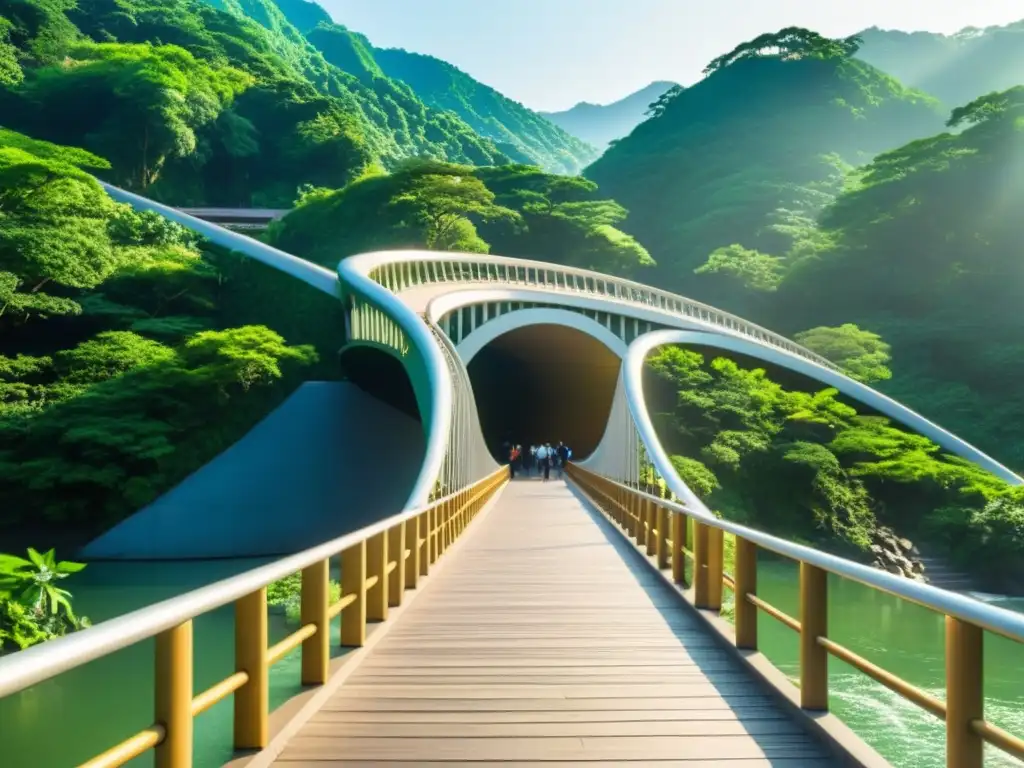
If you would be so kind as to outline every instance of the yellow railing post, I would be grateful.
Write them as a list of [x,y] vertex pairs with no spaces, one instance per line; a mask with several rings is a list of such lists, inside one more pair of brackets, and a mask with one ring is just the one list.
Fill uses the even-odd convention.
[[693,553],[694,557],[693,572],[694,603],[697,608],[709,608],[708,542],[708,526],[694,518],[693,525]]
[[677,584],[682,586],[685,582],[685,543],[687,522],[686,516],[681,513],[673,511],[671,515],[672,519],[672,532],[671,537],[672,545],[672,565],[673,581]]
[[164,726],[166,732],[163,740],[155,749],[155,768],[191,768],[193,761],[193,721],[191,708],[193,693],[193,626],[190,620],[159,634],[156,639],[155,668],[155,720]]
[[401,523],[388,530],[388,548],[389,558],[394,560],[396,566],[389,576],[388,587],[388,601],[390,606],[399,607],[402,603],[406,579],[406,523]]
[[705,526],[707,538],[707,608],[717,611],[721,611],[723,594],[724,548],[724,533],[720,528]]
[[736,542],[734,582],[735,586],[735,634],[737,647],[743,649],[756,650],[758,646],[758,635],[757,630],[758,608],[747,599],[747,595],[757,595],[757,545],[737,535]]
[[646,518],[642,504],[639,498],[629,493],[627,501],[633,527],[633,537],[638,547],[646,544],[646,528],[645,526]]
[[669,517],[668,510],[660,504],[651,502],[655,509],[656,527],[658,532],[657,537],[657,564],[659,569],[664,569],[668,567],[670,560],[670,542]]
[[355,601],[343,610],[341,620],[341,635],[340,642],[342,646],[360,647],[365,643],[367,614],[366,573],[367,546],[365,540],[343,551],[341,565],[341,585],[342,595],[355,595]]
[[983,631],[974,625],[946,616],[946,724],[947,768],[982,768],[984,741],[971,727],[972,720],[984,720],[983,675]]
[[235,661],[236,671],[244,671],[249,679],[234,695],[234,745],[236,749],[263,749],[269,741],[269,692],[267,654],[268,642],[266,590],[265,586],[235,602]]
[[431,529],[433,517],[432,506],[417,517],[418,543],[417,547],[419,563],[419,575],[424,576],[428,575],[431,562],[430,550],[431,546]]
[[801,705],[805,710],[828,710],[828,652],[818,641],[818,637],[827,637],[827,571],[801,561],[800,566],[799,604],[800,622],[800,687]]
[[645,523],[645,535],[644,540],[645,550],[647,555],[656,555],[657,549],[656,510],[652,501],[643,497],[640,503],[640,507]]
[[301,681],[303,685],[321,685],[325,683],[328,675],[329,659],[330,623],[328,613],[330,599],[329,576],[329,559],[324,559],[304,569],[301,577],[302,581],[300,600],[300,625],[315,624],[317,633],[303,641],[301,648]]
[[366,589],[366,612],[367,620],[374,621],[383,621],[387,619],[388,611],[388,575],[387,571],[388,553],[388,543],[387,532],[383,531],[369,538],[366,547],[366,571],[367,579],[374,579],[374,583]]
[[406,527],[406,547],[409,551],[409,556],[403,566],[406,571],[406,585],[410,590],[415,590],[420,578],[420,514],[401,523]]

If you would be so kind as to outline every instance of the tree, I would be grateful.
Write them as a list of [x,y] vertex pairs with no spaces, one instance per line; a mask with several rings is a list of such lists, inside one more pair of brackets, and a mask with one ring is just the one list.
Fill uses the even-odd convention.
[[847,323],[837,327],[816,327],[795,335],[794,340],[816,353],[832,361],[844,369],[853,378],[866,384],[890,379],[893,373],[887,366],[891,358],[889,344],[885,343],[879,335],[860,328],[855,324]]
[[391,204],[423,227],[426,248],[437,248],[453,242],[451,235],[454,228],[469,216],[476,216],[490,222],[500,219],[509,220],[518,218],[515,212],[494,204],[495,196],[481,180],[470,174],[463,175],[427,173],[413,178],[405,191],[393,198]]
[[144,189],[155,181],[168,158],[180,158],[195,154],[199,146],[198,131],[214,123],[232,99],[252,82],[251,76],[225,65],[214,65],[195,58],[190,52],[175,46],[104,44],[78,44],[67,52],[75,66],[56,66],[33,70],[19,91],[25,102],[40,105],[35,122],[52,138],[69,143],[82,140],[89,149],[111,160],[117,181],[132,187]]
[[856,54],[863,41],[857,35],[841,39],[830,39],[810,30],[797,27],[787,27],[778,32],[763,34],[752,40],[742,43],[731,51],[718,57],[708,64],[703,73],[706,77],[742,59],[764,57],[775,57],[785,59],[816,58],[850,58]]
[[705,264],[694,270],[694,274],[721,274],[733,278],[749,289],[770,292],[776,290],[783,277],[782,259],[753,249],[749,249],[737,244],[716,249],[710,254]]
[[668,107],[670,103],[676,99],[684,90],[682,86],[678,85],[674,85],[654,102],[650,104],[645,114],[652,117],[660,117]]

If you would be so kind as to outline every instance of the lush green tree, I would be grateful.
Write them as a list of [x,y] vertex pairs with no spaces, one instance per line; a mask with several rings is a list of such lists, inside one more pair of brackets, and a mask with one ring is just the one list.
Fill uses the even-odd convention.
[[892,378],[892,372],[887,366],[891,358],[889,345],[877,334],[862,329],[850,322],[837,327],[818,327],[796,334],[794,340],[840,366],[853,378],[866,383],[871,383]]
[[808,29],[796,27],[787,27],[776,33],[763,34],[752,40],[740,44],[731,51],[718,57],[708,64],[704,71],[704,75],[710,75],[744,59],[770,56],[788,60],[808,58],[848,58],[855,55],[863,41],[859,36],[853,36],[842,39],[830,39]]
[[775,291],[782,278],[781,258],[743,247],[737,243],[714,250],[710,255],[706,263],[694,270],[695,274],[720,274],[736,280],[745,287],[761,291]]

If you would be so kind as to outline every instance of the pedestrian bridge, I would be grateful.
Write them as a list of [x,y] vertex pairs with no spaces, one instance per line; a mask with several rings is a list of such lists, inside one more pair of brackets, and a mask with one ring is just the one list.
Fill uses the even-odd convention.
[[[346,310],[346,354],[383,355],[401,367],[425,435],[422,463],[403,508],[367,527],[236,576],[0,660],[0,698],[155,636],[153,724],[97,756],[81,755],[84,767],[119,766],[153,750],[160,768],[193,766],[193,721],[220,700],[233,697],[236,766],[378,765],[600,764],[720,767],[888,765],[829,711],[829,659],[839,659],[945,723],[947,768],[981,768],[986,746],[1024,759],[1024,741],[984,719],[983,636],[992,632],[1024,643],[1024,616],[826,554],[714,516],[681,480],[655,434],[643,395],[642,372],[647,353],[667,343],[689,343],[742,353],[815,377],[1015,484],[1015,473],[925,418],[842,374],[834,365],[776,334],[705,305],[623,279],[546,263],[476,255],[423,252],[380,252],[346,259],[332,272],[215,225],[111,187],[113,197],[173,218],[218,242],[340,299]],[[946,696],[939,698],[914,686],[829,637],[829,586],[842,578],[926,607],[946,618]],[[493,448],[511,418],[524,431],[553,418],[578,457],[561,480],[510,479]],[[193,619],[230,603],[235,611],[235,672],[203,691],[193,689]],[[556,415],[515,408],[548,373],[544,361],[568,360],[581,368],[571,407]],[[300,627],[276,645],[268,642],[266,586],[298,571],[302,582]],[[784,557],[799,563],[799,611],[792,616],[758,596],[758,556]],[[799,674],[791,681],[758,652],[758,622],[767,617],[792,631],[799,650]],[[269,712],[269,668],[299,648],[304,693],[274,713]],[[526,373],[512,392],[472,368],[496,349]],[[333,600],[328,580],[334,566],[340,570],[341,594]],[[721,614],[725,595],[735,595],[731,619]],[[332,628],[340,625],[341,656],[331,646]],[[726,546],[735,550],[735,569],[724,569]],[[499,390],[496,409],[480,382]]]

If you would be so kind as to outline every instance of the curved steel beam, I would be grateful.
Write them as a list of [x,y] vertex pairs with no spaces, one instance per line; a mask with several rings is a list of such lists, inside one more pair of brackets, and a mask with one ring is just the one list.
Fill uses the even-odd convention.
[[[624,362],[624,376],[627,399],[633,422],[649,458],[674,495],[683,501],[682,506],[660,501],[709,525],[745,538],[760,547],[799,562],[804,562],[919,604],[938,612],[964,620],[988,630],[1019,641],[1024,640],[1024,614],[998,608],[968,597],[819,551],[810,547],[794,543],[748,527],[717,518],[702,501],[680,478],[659,440],[646,406],[642,385],[643,368],[648,354],[653,348],[676,343],[702,344],[752,354],[748,351],[721,345],[734,340],[709,334],[666,331],[648,334],[632,344]],[[954,438],[959,443],[972,451],[977,450]]]
[[198,218],[171,207],[103,182],[98,181],[110,197],[116,201],[128,204],[137,210],[155,212],[203,236],[215,244],[238,252],[247,257],[265,264],[332,296],[340,298],[338,276],[331,270],[277,249],[259,241]]
[[648,353],[657,347],[673,344],[693,344],[740,353],[787,369],[816,380],[913,429],[953,454],[970,461],[1014,486],[1024,484],[1024,479],[988,455],[916,412],[866,385],[856,381],[847,376],[776,348],[732,336],[694,331],[658,331],[643,336],[632,344],[627,354],[626,373],[627,395],[630,399],[631,407],[641,399],[639,372]]

